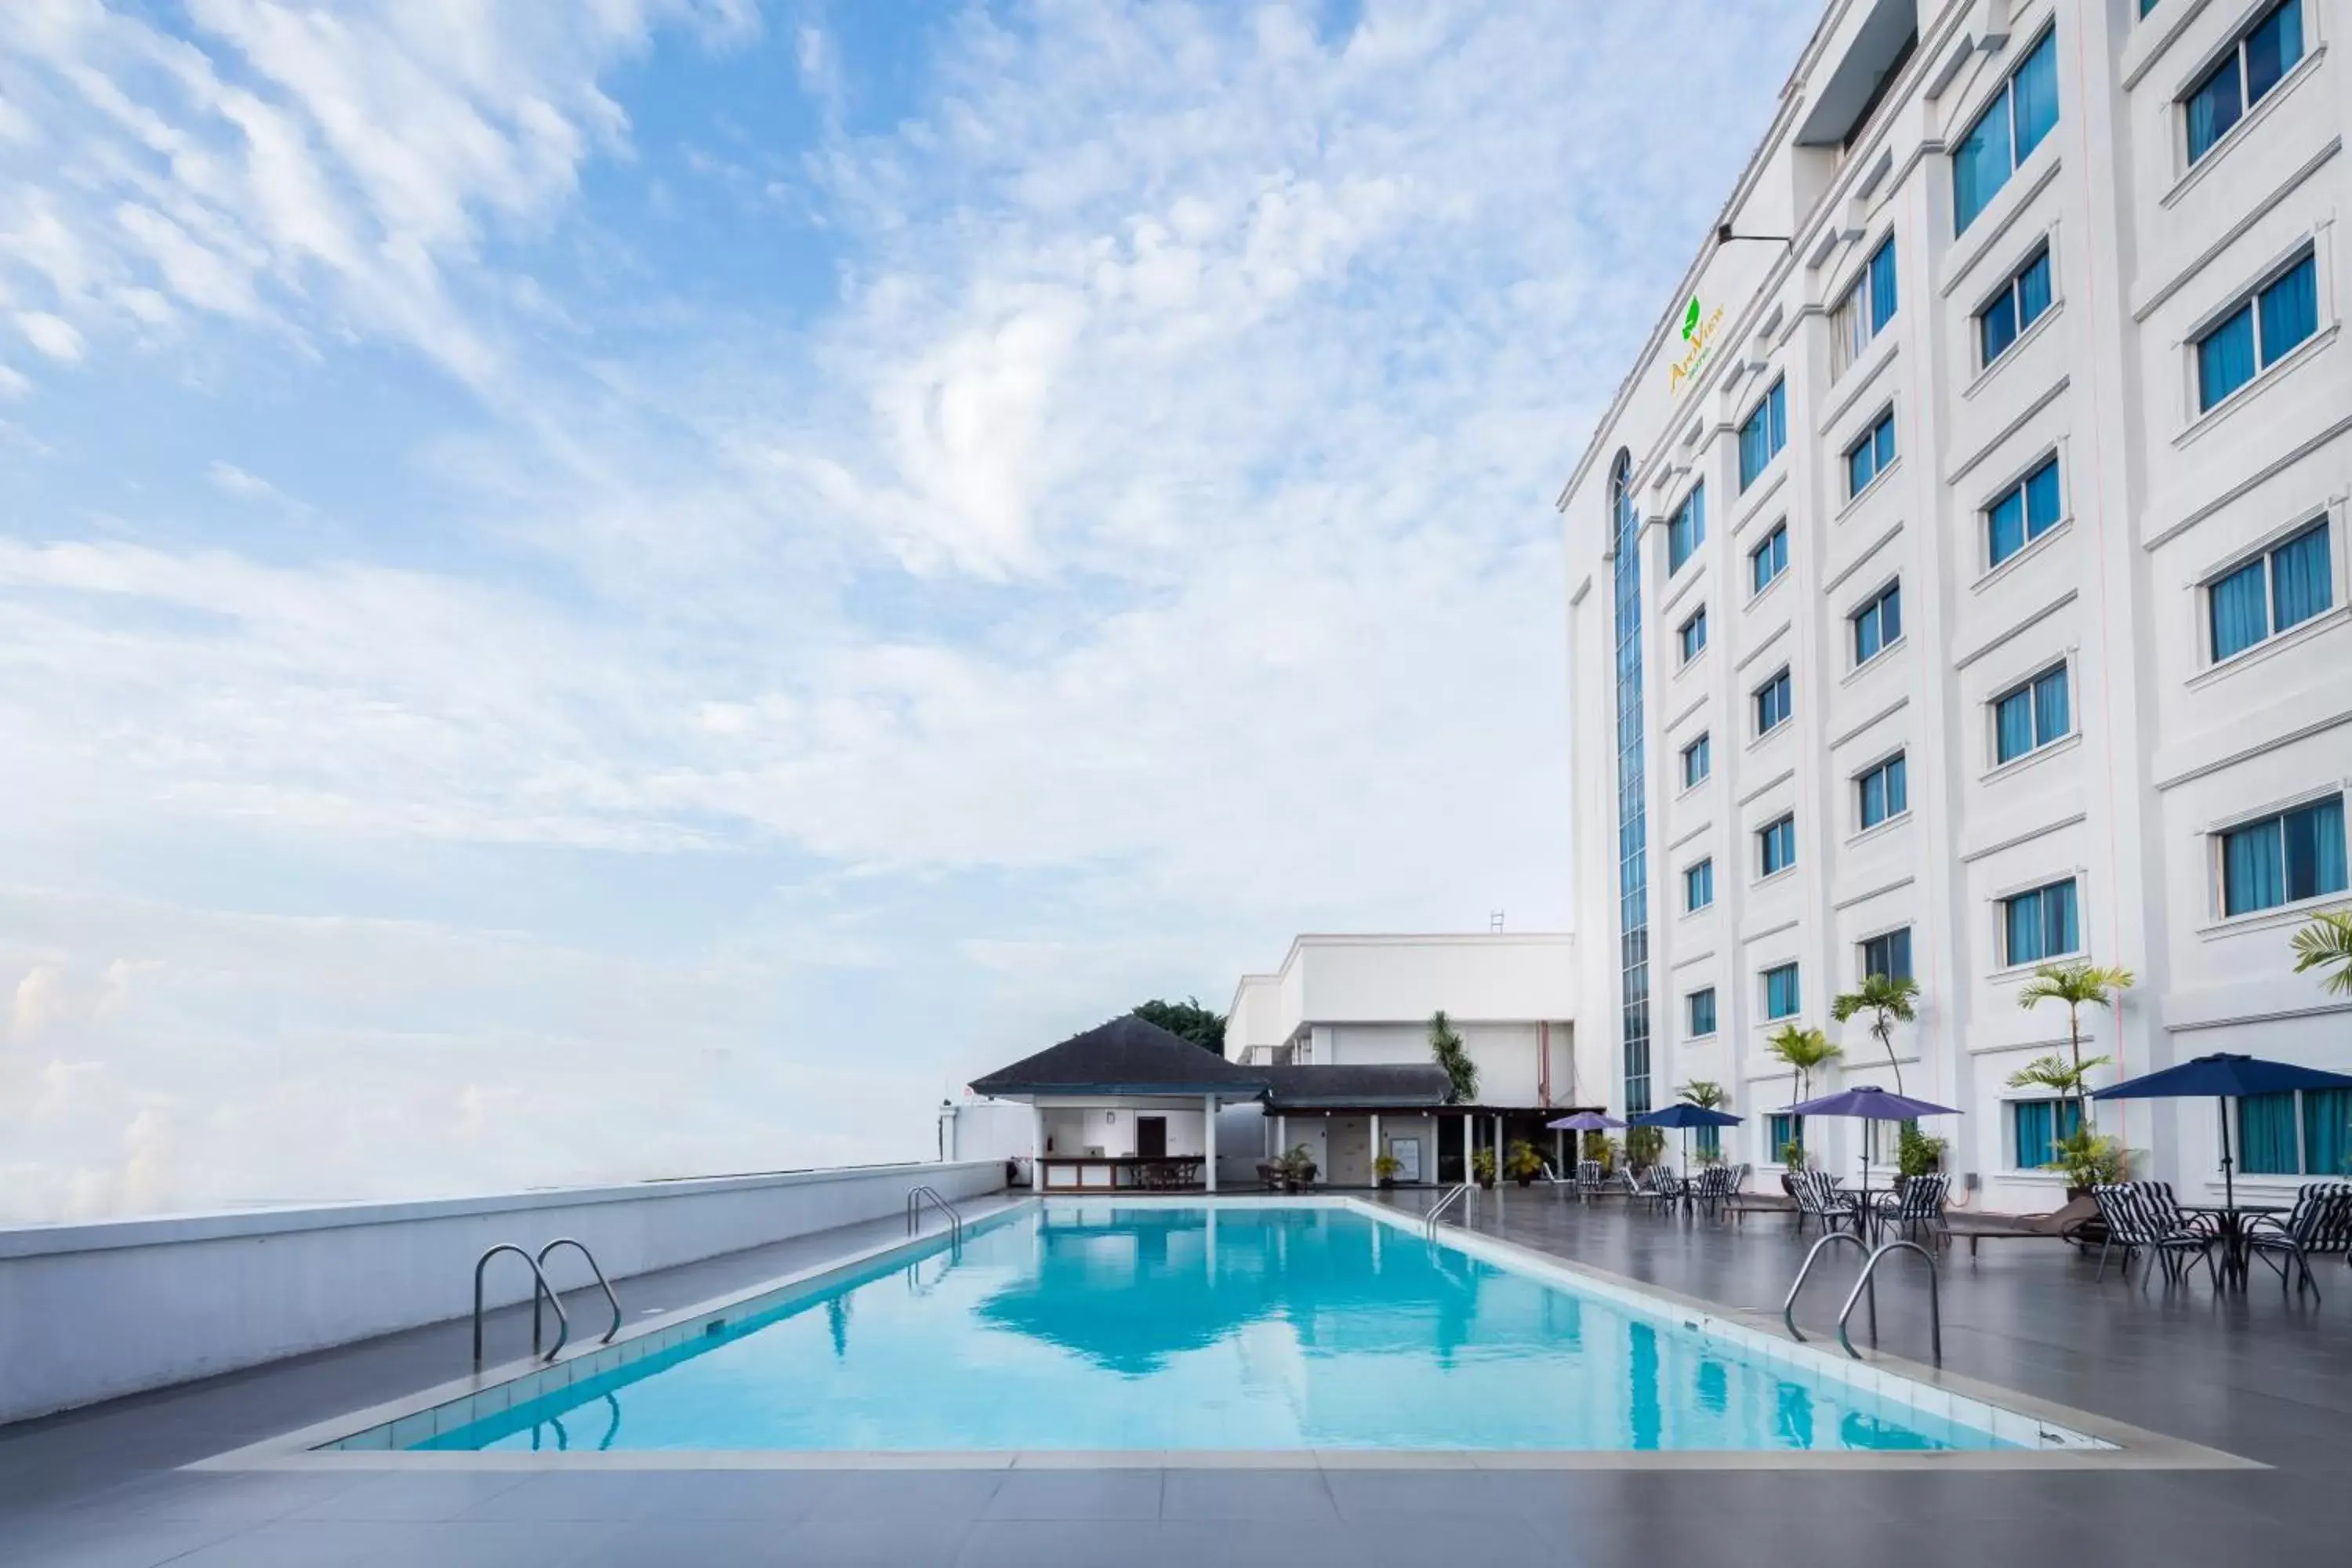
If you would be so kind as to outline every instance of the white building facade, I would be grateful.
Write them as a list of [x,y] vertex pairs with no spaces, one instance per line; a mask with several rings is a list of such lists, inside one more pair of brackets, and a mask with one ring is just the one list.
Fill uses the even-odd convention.
[[[2085,1012],[2086,1050],[2114,1057],[2098,1083],[2221,1049],[2352,1069],[2352,1010],[2291,970],[2290,933],[2315,910],[2346,904],[2345,816],[2352,767],[2352,351],[2340,342],[2352,275],[2338,217],[2352,209],[2350,6],[2333,0],[1836,0],[1793,71],[1775,121],[1559,498],[1569,541],[1579,932],[1576,1082],[1617,1113],[1667,1103],[1694,1077],[1730,1086],[1740,1158],[1770,1163],[1795,1084],[1764,1043],[1784,1023],[1825,1028],[1844,1052],[1825,1083],[1879,1082],[1960,1108],[1946,1162],[1986,1208],[2054,1207],[2058,1177],[2039,1168],[2063,1111],[2009,1076],[2067,1039],[2063,1008],[2020,1009],[2015,996],[2037,962],[2084,957],[2137,975],[2116,1015]],[[2249,1107],[2242,1194],[2347,1171],[2352,1105],[2318,1096]],[[2219,1187],[2216,1108],[2196,1101],[2104,1107],[2097,1115],[2190,1202]],[[1911,974],[1924,994],[1890,1063],[1859,1025],[1832,1025],[1830,1000],[1873,969]],[[1804,1129],[1815,1161],[1853,1169],[1851,1129]]]

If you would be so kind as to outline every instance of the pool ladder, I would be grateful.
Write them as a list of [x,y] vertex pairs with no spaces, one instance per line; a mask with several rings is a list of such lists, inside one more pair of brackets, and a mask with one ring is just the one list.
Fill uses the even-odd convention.
[[[532,1352],[534,1355],[551,1364],[569,1340],[570,1322],[560,1295],[548,1280],[545,1270],[548,1259],[557,1249],[568,1247],[578,1251],[588,1265],[611,1310],[613,1321],[598,1343],[610,1343],[625,1321],[617,1298],[593,1253],[584,1244],[572,1237],[558,1237],[546,1244],[535,1257],[516,1243],[500,1243],[486,1250],[478,1260],[474,1274],[474,1300],[472,1322],[474,1367],[478,1371],[483,1362],[484,1289],[486,1270],[491,1259],[504,1252],[520,1257],[533,1275]],[[543,1331],[542,1302],[552,1309],[558,1324],[554,1344],[541,1356]]]
[[1833,1231],[1821,1237],[1809,1251],[1783,1302],[1783,1321],[1789,1333],[1798,1342],[1807,1342],[1795,1322],[1793,1310],[1798,1296],[1818,1256],[1829,1244],[1844,1241],[1863,1249],[1866,1255],[1863,1268],[1837,1318],[1837,1333],[1841,1345],[1853,1359],[1862,1359],[1851,1342],[1849,1322],[1856,1306],[1867,1296],[1869,1306],[1869,1332],[1874,1345],[1878,1335],[1874,1270],[1891,1253],[1906,1250],[1919,1255],[1927,1265],[1933,1363],[1942,1365],[1939,1289],[1939,1273],[1933,1255],[1920,1244],[1903,1238],[1873,1247],[1855,1232]]
[[1463,1202],[1474,1193],[1474,1183],[1463,1182],[1447,1191],[1424,1216],[1425,1234],[1429,1239],[1434,1240],[1441,1219],[1449,1208]]
[[960,1251],[963,1236],[964,1225],[959,1211],[929,1184],[918,1184],[908,1193],[905,1211],[907,1234],[913,1237],[919,1227],[921,1205],[926,1202],[941,1212],[948,1219],[950,1228],[951,1248]]

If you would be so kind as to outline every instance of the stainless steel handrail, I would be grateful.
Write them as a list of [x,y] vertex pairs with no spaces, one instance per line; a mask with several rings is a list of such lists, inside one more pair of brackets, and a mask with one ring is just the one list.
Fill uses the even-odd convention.
[[1426,1237],[1433,1240],[1441,1218],[1449,1208],[1465,1198],[1473,1189],[1473,1183],[1463,1182],[1447,1191],[1424,1216]]
[[960,1249],[964,1227],[960,1213],[929,1184],[919,1184],[908,1193],[906,1207],[907,1233],[911,1236],[917,1233],[919,1224],[919,1205],[926,1199],[946,1215],[950,1225],[951,1246]]
[[[1868,1245],[1853,1233],[1841,1230],[1824,1233],[1811,1247],[1783,1302],[1783,1322],[1792,1339],[1801,1343],[1808,1342],[1794,1322],[1793,1309],[1802,1287],[1820,1252],[1832,1242],[1844,1241],[1861,1247],[1868,1254]],[[1875,1331],[1874,1289],[1872,1294],[1872,1320],[1874,1335]]]
[[520,1256],[534,1274],[532,1351],[535,1356],[540,1352],[541,1324],[538,1300],[543,1294],[553,1306],[559,1323],[558,1339],[543,1359],[551,1363],[568,1341],[569,1321],[561,1301],[551,1289],[538,1261],[524,1248],[513,1243],[500,1243],[488,1249],[478,1260],[474,1277],[473,1338],[473,1360],[478,1371],[483,1360],[484,1277],[488,1260],[505,1251]]
[[[584,1244],[572,1237],[559,1237],[549,1242],[537,1256],[536,1262],[545,1281],[544,1270],[550,1255],[559,1247],[569,1247],[576,1249],[587,1263],[596,1282],[606,1298],[612,1312],[612,1326],[598,1342],[610,1343],[625,1324],[624,1313],[615,1294],[593,1255]],[[553,1300],[554,1291],[551,1282],[547,1287],[549,1297]],[[539,1302],[534,1299],[535,1331]]]
[[[1847,1322],[1865,1287],[1872,1287],[1873,1273],[1880,1261],[1890,1253],[1900,1250],[1913,1251],[1924,1258],[1929,1269],[1931,1336],[1934,1363],[1940,1366],[1942,1361],[1940,1330],[1939,1273],[1933,1255],[1917,1243],[1904,1238],[1881,1245],[1869,1254],[1861,1275],[1837,1319],[1840,1342],[1851,1357],[1861,1359],[1850,1342]],[[1871,1332],[1875,1344],[1876,1331],[1874,1287]]]

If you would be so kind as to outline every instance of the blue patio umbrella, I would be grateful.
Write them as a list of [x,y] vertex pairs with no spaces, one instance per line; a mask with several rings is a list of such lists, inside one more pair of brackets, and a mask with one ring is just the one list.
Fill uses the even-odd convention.
[[[2236,1054],[2211,1054],[2094,1091],[2092,1098],[2103,1100],[2212,1097],[2221,1100],[2289,1091],[2352,1089],[2352,1076]],[[2233,1163],[2227,1110],[2223,1108],[2221,1118],[2221,1157],[2227,1205],[2234,1211]]]
[[[1835,1116],[1874,1121],[1907,1121],[1929,1115],[1961,1114],[1957,1110],[1906,1097],[1874,1085],[1862,1085],[1790,1106],[1782,1113],[1793,1116]],[[1862,1193],[1865,1202],[1869,1193],[1867,1145],[1863,1162]]]
[[1629,1125],[1681,1129],[1684,1132],[1684,1171],[1687,1174],[1689,1129],[1696,1127],[1720,1127],[1740,1124],[1743,1119],[1738,1116],[1683,1101],[1652,1111],[1638,1114],[1630,1118]]

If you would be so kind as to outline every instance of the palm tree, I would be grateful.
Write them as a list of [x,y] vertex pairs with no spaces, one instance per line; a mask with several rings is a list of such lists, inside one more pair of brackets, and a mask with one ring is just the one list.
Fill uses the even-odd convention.
[[1823,1032],[1790,1024],[1767,1038],[1767,1052],[1794,1068],[1800,1083],[1796,1101],[1810,1099],[1810,1073],[1841,1055],[1841,1048],[1829,1041]]
[[1729,1093],[1720,1084],[1712,1080],[1695,1079],[1679,1088],[1675,1091],[1683,1100],[1704,1109],[1719,1109],[1728,1104]]
[[1446,1104],[1475,1103],[1477,1095],[1478,1070],[1475,1062],[1467,1057],[1462,1038],[1452,1027],[1444,1011],[1441,1009],[1433,1014],[1429,1026],[1429,1038],[1433,1058],[1445,1071],[1449,1079]]
[[1866,975],[1857,990],[1834,996],[1830,1009],[1833,1021],[1843,1024],[1865,1012],[1873,1016],[1869,1029],[1888,1055],[1895,1092],[1900,1095],[1903,1086],[1891,1039],[1893,1024],[1915,1022],[1919,988],[1915,979],[1874,973]]
[[2135,975],[2121,967],[2096,966],[2079,959],[2066,964],[2041,964],[2018,997],[2021,1007],[2032,1008],[2049,999],[2064,1003],[2069,1008],[2070,1045],[2074,1095],[2080,1129],[2088,1130],[2087,1100],[2083,1082],[2090,1068],[2108,1059],[2104,1057],[2086,1062],[2081,1052],[2080,1008],[2087,1004],[2116,1008],[2119,1004],[2119,994],[2135,984]]
[[2297,956],[2296,973],[2317,971],[2324,988],[2331,994],[2352,994],[2352,910],[2320,912],[2293,937],[2293,947]]

